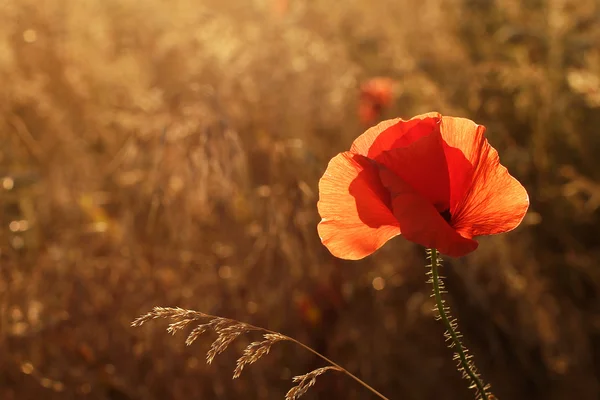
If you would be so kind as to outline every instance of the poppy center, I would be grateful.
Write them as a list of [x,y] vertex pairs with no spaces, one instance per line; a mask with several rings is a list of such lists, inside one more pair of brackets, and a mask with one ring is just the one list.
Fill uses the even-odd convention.
[[441,212],[440,213],[440,214],[446,222],[450,223],[452,217],[449,209],[447,209]]

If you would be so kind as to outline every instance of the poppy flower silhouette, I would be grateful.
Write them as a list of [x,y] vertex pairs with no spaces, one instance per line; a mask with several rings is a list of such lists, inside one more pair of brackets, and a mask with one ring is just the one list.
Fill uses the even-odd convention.
[[392,238],[401,234],[408,240],[429,248],[436,248],[440,253],[454,257],[464,256],[479,247],[474,237],[508,232],[520,224],[529,206],[527,191],[499,162],[498,152],[485,139],[485,127],[463,118],[441,116],[437,113],[427,113],[408,120],[396,119],[384,121],[366,131],[353,142],[350,151],[340,153],[332,159],[319,183],[318,211],[322,219],[318,226],[319,235],[323,243],[335,257],[353,260],[364,258],[377,250]]

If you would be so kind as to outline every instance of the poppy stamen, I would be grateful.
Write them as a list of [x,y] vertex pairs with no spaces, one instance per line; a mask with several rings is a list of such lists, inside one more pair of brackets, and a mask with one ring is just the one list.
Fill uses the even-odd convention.
[[440,212],[440,214],[446,222],[450,223],[452,215],[451,214],[449,209],[443,210],[445,211]]

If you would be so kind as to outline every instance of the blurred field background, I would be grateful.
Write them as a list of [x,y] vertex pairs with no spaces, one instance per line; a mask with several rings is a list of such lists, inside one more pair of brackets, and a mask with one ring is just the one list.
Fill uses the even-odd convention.
[[[296,337],[344,366],[392,399],[471,399],[442,340],[443,326],[433,320],[422,248],[396,238],[375,255],[360,262],[345,262],[332,258],[316,236],[317,182],[331,156],[346,149],[363,129],[360,87],[374,77],[387,77],[395,82],[378,118],[407,117],[432,110],[472,119],[488,127],[488,137],[511,172],[525,184],[531,196],[531,209],[522,226],[510,234],[482,239],[479,250],[463,259],[446,261],[449,298],[480,368],[500,399],[600,399],[600,24],[599,0],[311,0],[79,0],[9,0],[0,2],[0,394],[1,400],[54,399],[132,400],[143,399],[278,399],[293,385],[290,378],[324,364],[293,344],[281,343],[236,381],[230,380],[237,356],[254,336],[241,337],[209,367],[203,359],[213,337],[207,335],[186,349],[183,336],[169,337],[162,321],[133,330],[129,322],[154,306],[180,306],[245,321]],[[363,399],[372,395],[342,374],[329,373],[321,377],[305,399]]]

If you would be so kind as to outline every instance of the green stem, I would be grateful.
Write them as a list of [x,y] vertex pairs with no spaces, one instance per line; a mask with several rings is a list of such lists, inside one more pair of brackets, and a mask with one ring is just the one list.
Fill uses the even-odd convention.
[[447,338],[451,343],[449,347],[454,349],[455,353],[454,357],[458,360],[459,368],[463,373],[467,379],[471,381],[477,393],[476,395],[478,399],[491,400],[495,398],[489,391],[489,387],[483,381],[479,375],[472,359],[468,352],[461,342],[460,337],[463,336],[459,333],[456,320],[452,318],[449,307],[445,305],[445,301],[442,297],[444,290],[444,284],[439,273],[439,267],[441,267],[441,260],[438,256],[438,251],[435,249],[428,249],[431,260],[431,282],[433,286],[433,296],[435,299],[436,307],[439,314],[439,318],[443,323],[447,330],[445,334]]

